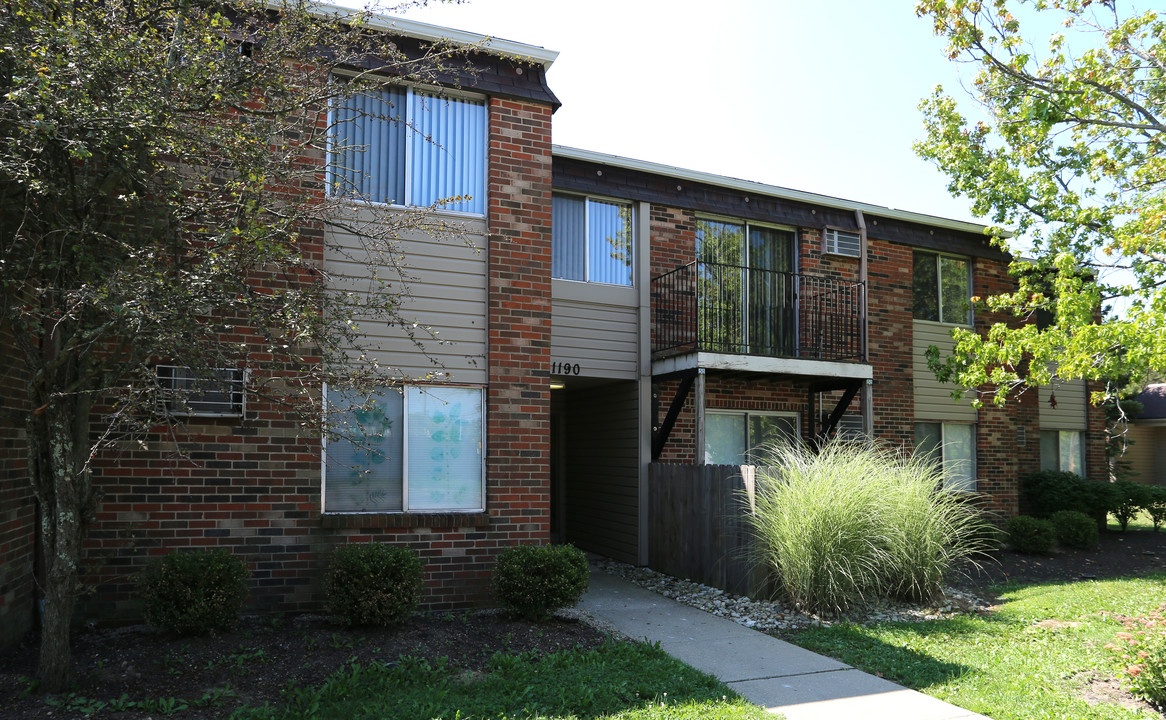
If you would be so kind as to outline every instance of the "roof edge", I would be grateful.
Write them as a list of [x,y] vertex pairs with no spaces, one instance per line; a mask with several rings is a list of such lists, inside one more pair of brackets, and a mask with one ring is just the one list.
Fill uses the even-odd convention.
[[[756,193],[844,210],[857,210],[882,217],[959,231],[985,235],[986,225],[911,212],[776,186],[656,163],[559,145],[552,145],[552,154],[563,158],[609,165],[625,169],[647,172],[732,189]],[[1011,237],[1011,233],[1006,231],[1005,237]]]
[[[329,3],[312,3],[312,11],[342,19],[357,16],[365,18],[367,26],[374,30],[397,33],[405,36],[427,41],[444,41],[467,46],[477,45],[488,51],[532,61],[548,69],[560,53],[546,48],[432,24],[360,10]],[[278,8],[281,3],[276,0],[269,0],[268,4]]]

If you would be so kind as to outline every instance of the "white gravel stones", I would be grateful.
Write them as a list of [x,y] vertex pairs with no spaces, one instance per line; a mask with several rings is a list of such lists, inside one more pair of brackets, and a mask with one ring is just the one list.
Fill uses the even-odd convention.
[[826,626],[843,622],[864,624],[880,622],[914,622],[951,617],[961,613],[980,613],[989,611],[990,603],[972,594],[945,586],[943,600],[937,606],[923,606],[901,603],[883,603],[843,617],[826,618],[785,607],[778,602],[758,601],[687,580],[678,579],[649,569],[609,560],[600,560],[595,565],[605,572],[621,577],[649,590],[682,603],[734,621],[744,626],[763,631],[790,631],[818,625]]

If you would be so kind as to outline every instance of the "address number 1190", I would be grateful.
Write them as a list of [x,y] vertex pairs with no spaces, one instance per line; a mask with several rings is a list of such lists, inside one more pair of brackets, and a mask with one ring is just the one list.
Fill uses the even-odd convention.
[[550,373],[554,375],[580,375],[580,367],[579,363],[561,362],[551,362]]

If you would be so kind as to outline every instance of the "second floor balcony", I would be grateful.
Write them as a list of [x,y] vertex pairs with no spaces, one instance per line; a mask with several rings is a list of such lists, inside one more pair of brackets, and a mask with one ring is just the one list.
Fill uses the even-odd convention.
[[867,358],[865,283],[834,278],[715,263],[694,261],[654,278],[651,283],[652,309],[652,351],[655,358],[697,352],[830,361],[865,362]]

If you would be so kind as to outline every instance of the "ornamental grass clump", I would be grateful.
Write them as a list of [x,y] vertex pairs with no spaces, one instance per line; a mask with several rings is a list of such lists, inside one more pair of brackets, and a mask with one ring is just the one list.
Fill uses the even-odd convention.
[[785,445],[768,449],[767,469],[759,468],[752,510],[746,515],[757,540],[755,546],[760,561],[775,569],[787,600],[803,610],[818,613],[843,613],[889,596],[922,601],[940,595],[943,578],[960,563],[984,551],[985,521],[977,510],[966,503],[961,493],[942,489],[942,476],[934,463],[923,457],[905,455],[884,446],[839,442],[828,443],[816,454],[801,446]]

